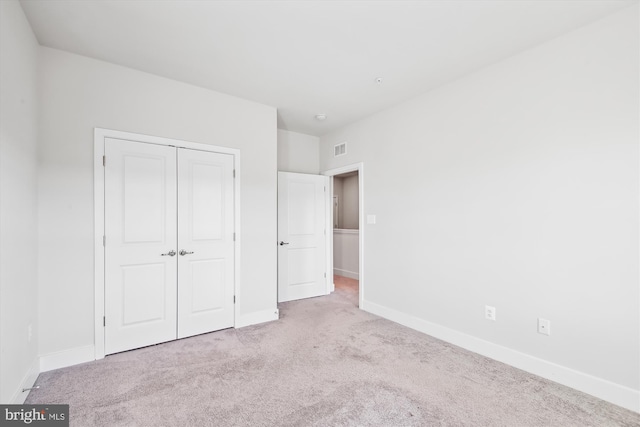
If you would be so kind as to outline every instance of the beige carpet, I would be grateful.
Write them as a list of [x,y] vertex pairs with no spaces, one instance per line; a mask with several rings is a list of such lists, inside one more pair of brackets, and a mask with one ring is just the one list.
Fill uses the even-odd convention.
[[41,374],[36,384],[42,388],[31,392],[26,403],[69,403],[72,426],[515,426],[640,426],[640,415],[451,345],[357,309],[356,281],[340,280],[336,292],[329,296],[280,304],[281,320],[236,330],[231,329],[110,356],[103,360]]

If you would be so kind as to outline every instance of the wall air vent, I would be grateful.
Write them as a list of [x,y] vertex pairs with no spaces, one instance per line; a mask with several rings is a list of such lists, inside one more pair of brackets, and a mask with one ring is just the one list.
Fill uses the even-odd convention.
[[334,146],[334,157],[336,157],[341,156],[346,154],[346,141],[345,141]]

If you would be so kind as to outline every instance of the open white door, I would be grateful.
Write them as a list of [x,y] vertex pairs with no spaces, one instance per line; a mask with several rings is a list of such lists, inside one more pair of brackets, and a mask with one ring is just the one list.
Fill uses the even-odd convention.
[[233,159],[232,155],[185,149],[178,149],[178,335],[181,338],[234,326],[234,194]]
[[176,253],[176,149],[172,147],[112,139],[106,139],[105,153],[109,163],[105,170],[105,231],[108,241],[105,247],[105,354],[132,349],[175,339],[176,335],[177,258]]
[[326,189],[329,178],[322,176],[283,172],[278,173],[278,302],[308,298],[327,294],[326,277],[327,272],[326,261]]

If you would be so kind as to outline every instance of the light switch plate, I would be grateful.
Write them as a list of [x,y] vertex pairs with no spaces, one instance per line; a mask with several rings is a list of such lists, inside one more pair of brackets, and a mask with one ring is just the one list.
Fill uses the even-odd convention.
[[485,318],[489,320],[495,321],[496,319],[496,309],[495,307],[486,305],[485,308]]

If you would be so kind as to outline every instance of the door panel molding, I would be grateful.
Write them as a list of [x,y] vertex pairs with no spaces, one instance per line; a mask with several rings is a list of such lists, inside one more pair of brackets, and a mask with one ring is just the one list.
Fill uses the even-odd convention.
[[235,261],[232,267],[235,280],[234,294],[238,296],[234,308],[234,325],[240,324],[239,315],[242,302],[240,298],[241,278],[240,272],[241,260],[241,242],[239,238],[241,232],[240,211],[241,207],[240,150],[231,148],[147,135],[100,128],[94,128],[94,135],[94,299],[94,337],[95,359],[101,359],[105,357],[105,330],[104,326],[105,310],[105,248],[104,244],[105,228],[105,170],[104,166],[105,142],[107,138],[161,145],[187,149],[224,154],[229,154],[233,156],[233,168],[235,172],[235,178],[233,182],[233,218],[236,237],[234,247],[234,257]]

